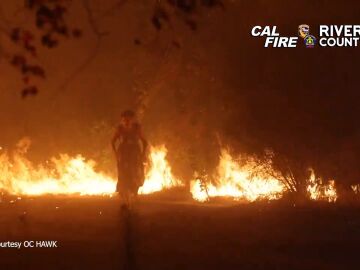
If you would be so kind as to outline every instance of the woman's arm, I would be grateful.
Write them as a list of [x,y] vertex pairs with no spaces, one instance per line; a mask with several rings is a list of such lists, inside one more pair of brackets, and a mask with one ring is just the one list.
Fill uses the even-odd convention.
[[111,141],[111,145],[114,152],[117,153],[116,144],[116,143],[120,136],[120,132],[119,129],[117,129]]
[[141,127],[139,125],[138,130],[138,135],[141,141],[143,148],[143,152],[144,160],[146,160],[148,148],[148,143],[143,134]]

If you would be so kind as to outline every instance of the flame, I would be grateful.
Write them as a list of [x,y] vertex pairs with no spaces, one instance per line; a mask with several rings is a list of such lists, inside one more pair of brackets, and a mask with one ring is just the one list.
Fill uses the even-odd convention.
[[351,185],[351,188],[355,194],[360,194],[360,184],[353,184],[355,185]]
[[17,145],[17,149],[11,157],[5,152],[0,154],[0,190],[4,190],[11,194],[35,195],[48,194],[78,194],[83,195],[110,194],[114,192],[116,184],[112,178],[104,174],[95,171],[96,163],[91,160],[87,160],[80,155],[73,157],[63,154],[58,158],[53,157],[44,164],[35,166],[24,156],[30,146],[30,140],[26,138],[20,141]]
[[62,155],[58,158],[53,158],[48,162],[47,166],[40,165],[36,167],[25,158],[16,154],[11,162],[5,154],[0,155],[0,189],[5,190],[12,194],[36,195],[47,194],[76,194],[85,195],[108,194],[114,192],[116,184],[114,180],[102,173],[97,173],[94,168],[96,163],[91,160],[87,160],[80,155],[74,157],[70,157],[66,154]]
[[147,171],[145,179],[143,186],[138,189],[138,194],[148,194],[170,188],[179,186],[183,186],[183,183],[172,175],[171,168],[166,160],[167,150],[164,145],[159,147],[155,147],[151,148],[150,155],[150,161],[151,165],[149,170]]
[[[15,195],[69,194],[90,195],[106,195],[110,196],[115,192],[117,180],[103,172],[97,170],[95,161],[87,159],[80,155],[73,157],[63,153],[58,157],[53,157],[44,164],[35,165],[25,157],[32,141],[25,137],[17,145],[17,149],[10,155],[0,147],[0,190]],[[227,150],[222,150],[218,167],[214,182],[207,181],[206,177],[198,177],[190,183],[190,191],[195,200],[203,202],[213,197],[230,197],[236,200],[254,201],[262,198],[272,200],[281,198],[286,189],[285,185],[281,181],[278,173],[271,168],[271,164],[259,164],[252,158],[242,158],[234,160]],[[146,169],[144,185],[138,189],[138,194],[147,194],[184,185],[183,182],[173,176],[170,166],[166,159],[167,151],[164,145],[157,147],[151,147],[149,156],[150,166]],[[322,184],[322,179],[316,177],[312,169],[306,190],[312,200],[326,200],[334,203],[337,199],[335,181],[330,181],[326,184]],[[360,191],[359,185],[355,185],[351,187],[356,194]]]
[[335,202],[337,199],[337,194],[335,186],[335,182],[334,180],[330,180],[327,184],[323,184],[321,178],[316,178],[314,170],[310,169],[311,173],[308,182],[307,190],[311,200],[326,200],[329,202]]
[[269,175],[269,174],[265,169],[261,171],[262,170],[255,169],[256,165],[254,160],[250,158],[242,162],[235,161],[228,152],[227,150],[222,150],[220,161],[218,166],[216,178],[217,180],[216,184],[211,183],[207,183],[199,179],[192,181],[190,185],[192,195],[194,199],[202,202],[207,200],[212,197],[231,197],[237,200],[243,199],[251,202],[261,198],[265,198],[271,200],[280,198],[285,190],[285,186],[280,181]]
[[[87,160],[83,156],[79,155],[72,157],[66,154],[62,154],[58,158],[52,157],[47,163],[36,166],[24,156],[29,148],[31,143],[29,139],[24,138],[17,144],[17,148],[13,155],[9,155],[5,152],[0,153],[0,189],[10,194],[19,195],[65,194],[94,195],[112,195],[116,189],[116,180],[110,176],[102,172],[96,171],[96,163],[92,160]],[[172,176],[171,169],[166,160],[166,148],[162,146],[160,147],[152,147],[150,153],[150,161],[151,165],[146,175],[146,179],[143,186],[139,188],[138,194],[147,194],[167,188],[182,185],[180,181],[176,179]]]

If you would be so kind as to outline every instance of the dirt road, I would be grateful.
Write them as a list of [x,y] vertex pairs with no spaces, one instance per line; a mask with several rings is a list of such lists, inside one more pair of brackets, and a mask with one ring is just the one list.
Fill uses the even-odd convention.
[[11,198],[3,199],[0,205],[0,242],[11,241],[24,241],[53,240],[57,241],[58,248],[0,248],[0,269],[123,269],[124,265],[134,269],[300,269],[360,269],[358,250],[360,240],[360,209],[330,205],[317,204],[300,207],[277,202],[240,205],[218,203],[202,204],[191,201],[183,202],[174,202],[149,198],[141,198],[128,213],[121,212],[119,200],[115,198],[101,197],[43,197],[34,199],[24,198],[10,203]]

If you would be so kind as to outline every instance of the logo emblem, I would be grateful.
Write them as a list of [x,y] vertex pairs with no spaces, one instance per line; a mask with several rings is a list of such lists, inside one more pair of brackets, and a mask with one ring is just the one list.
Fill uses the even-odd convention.
[[316,43],[316,39],[315,37],[311,35],[307,35],[304,39],[305,44],[306,48],[312,48],[314,47]]
[[312,35],[310,35],[310,26],[306,24],[303,24],[298,26],[298,33],[300,37],[304,39],[304,41],[306,48],[314,48],[314,47],[316,43],[316,38]]
[[301,24],[303,25],[299,25],[298,28],[298,33],[300,37],[304,39],[308,34],[309,36],[310,26],[306,24]]

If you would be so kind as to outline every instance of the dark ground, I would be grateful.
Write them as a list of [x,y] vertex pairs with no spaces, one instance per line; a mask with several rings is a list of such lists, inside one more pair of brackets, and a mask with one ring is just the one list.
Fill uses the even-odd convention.
[[[161,200],[155,197],[141,198],[130,213],[130,228],[124,229],[126,212],[120,212],[119,202],[118,198],[98,197],[44,197],[40,198],[18,200],[14,203],[9,203],[9,198],[3,199],[0,205],[0,241],[31,240],[57,240],[60,246],[56,249],[0,249],[0,269],[122,269],[125,261],[133,256],[134,260],[133,269],[318,269],[359,269],[360,209],[355,207],[348,207],[318,203],[306,206],[289,206],[282,202],[262,203],[236,205],[227,203],[202,204],[193,202],[173,202]],[[128,249],[131,253],[125,253],[124,241],[128,241]],[[129,232],[128,238],[123,235],[125,231]]]

